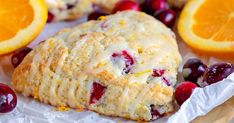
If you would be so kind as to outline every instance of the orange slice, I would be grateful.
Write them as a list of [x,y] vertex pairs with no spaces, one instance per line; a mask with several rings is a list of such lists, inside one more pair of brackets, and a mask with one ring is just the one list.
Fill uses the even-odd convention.
[[190,46],[198,50],[203,51],[222,53],[234,53],[234,0],[190,0],[185,6],[185,8],[183,9],[178,22],[178,31],[183,40]]
[[26,45],[32,41],[40,32],[45,24],[47,19],[47,8],[46,4],[44,0],[0,0],[0,55],[9,53]]

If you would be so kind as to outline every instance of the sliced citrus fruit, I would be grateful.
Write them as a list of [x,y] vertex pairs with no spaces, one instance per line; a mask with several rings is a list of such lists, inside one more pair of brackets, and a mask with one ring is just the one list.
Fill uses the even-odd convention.
[[47,8],[46,4],[44,0],[0,0],[0,55],[9,53],[26,45],[32,41],[40,32],[45,24],[47,19]]
[[233,53],[234,51],[234,0],[229,0],[225,1],[221,0],[190,0],[185,6],[185,8],[183,9],[178,22],[178,31],[183,40],[190,46],[201,51],[215,52],[224,53]]

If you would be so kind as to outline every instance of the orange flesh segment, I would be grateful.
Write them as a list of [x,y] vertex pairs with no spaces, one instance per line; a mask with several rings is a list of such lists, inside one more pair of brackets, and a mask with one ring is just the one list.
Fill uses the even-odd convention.
[[[29,2],[29,0],[0,0],[1,5],[0,6],[0,42],[3,41],[10,39],[16,35],[20,30],[27,28],[28,24],[29,26],[33,20],[34,16],[33,8],[31,6]],[[7,8],[11,5],[11,9]]]
[[228,2],[226,2],[222,0],[206,0],[198,9],[194,15],[193,17],[195,21],[195,22],[192,27],[193,32],[197,35],[201,37],[206,39],[210,39],[216,41],[234,41],[234,0],[228,0]]

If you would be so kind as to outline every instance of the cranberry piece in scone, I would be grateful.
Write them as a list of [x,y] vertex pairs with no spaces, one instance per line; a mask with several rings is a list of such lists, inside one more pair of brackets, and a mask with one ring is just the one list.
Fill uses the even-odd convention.
[[160,114],[160,113],[156,108],[154,104],[151,104],[150,107],[150,111],[152,116],[151,120],[155,120],[159,118],[164,116],[164,114]]
[[123,50],[123,51],[115,53],[112,54],[112,57],[113,61],[117,63],[118,62],[124,62],[125,63],[125,67],[123,69],[124,73],[127,74],[129,73],[131,69],[133,64],[134,64],[134,60],[132,56],[125,50]]
[[164,73],[166,71],[159,69],[153,69],[153,73],[152,76],[155,77],[161,77]]
[[90,99],[89,104],[91,104],[95,103],[100,100],[100,99],[105,92],[106,91],[106,87],[100,84],[101,83],[94,82],[92,87]]

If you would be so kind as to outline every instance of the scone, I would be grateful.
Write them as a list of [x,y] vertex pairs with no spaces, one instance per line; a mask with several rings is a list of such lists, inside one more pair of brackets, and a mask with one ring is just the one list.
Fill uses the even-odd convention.
[[78,18],[79,18],[90,13],[94,10],[96,6],[100,7],[102,10],[108,13],[111,13],[115,5],[119,0],[46,0],[49,11],[50,16],[53,16],[52,20],[49,21],[72,20]]
[[139,121],[147,121],[154,120],[165,115],[169,112],[173,111],[173,87],[176,81],[177,68],[181,60],[180,56],[174,35],[167,27],[152,17],[143,13],[134,11],[124,11],[110,16],[102,17],[97,21],[91,21],[77,26],[71,29],[65,29],[61,31],[55,36],[37,46],[28,54],[20,65],[15,69],[12,80],[15,90],[21,93],[25,96],[31,96],[43,102],[56,106],[66,106],[74,108],[85,108],[106,115],[123,117]]

